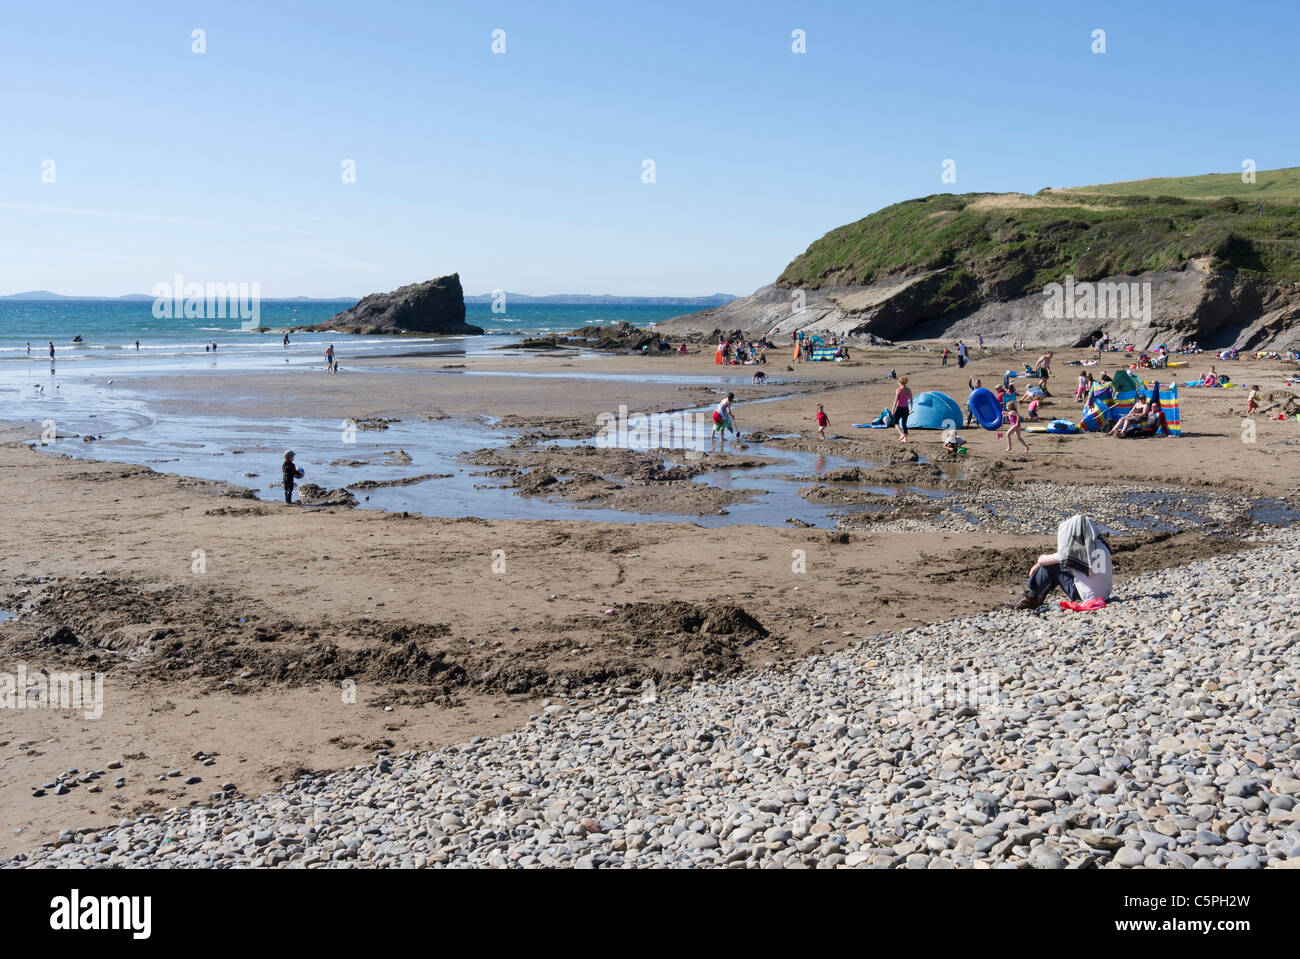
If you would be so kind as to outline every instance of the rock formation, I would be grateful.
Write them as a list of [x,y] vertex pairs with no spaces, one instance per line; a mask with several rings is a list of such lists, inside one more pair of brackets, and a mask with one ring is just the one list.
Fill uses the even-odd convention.
[[312,326],[297,328],[294,332],[335,332],[367,335],[388,334],[480,335],[485,331],[480,327],[466,323],[463,291],[458,274],[453,273],[427,282],[407,285],[390,292],[372,294],[363,298],[353,307],[337,314],[328,321]]
[[868,343],[929,339],[974,341],[981,334],[989,345],[1008,344],[1014,339],[1047,346],[1090,346],[1102,331],[1146,349],[1162,342],[1196,341],[1205,347],[1294,349],[1300,345],[1300,289],[1262,281],[1256,277],[1213,268],[1206,259],[1196,259],[1180,271],[1151,271],[1129,276],[1106,276],[1089,285],[1103,294],[1122,286],[1150,297],[1149,315],[1107,315],[1095,311],[1083,316],[1052,315],[1049,296],[1043,289],[1002,300],[985,300],[976,309],[946,315],[928,298],[944,271],[930,271],[873,286],[830,287],[799,292],[772,283],[726,305],[673,318],[658,325],[657,330],[674,335],[740,330],[747,336],[787,336],[799,330],[825,336],[849,337]]
[[1189,195],[1128,195],[1126,184],[1088,188],[1088,192],[1046,190],[1036,194],[940,194],[896,204],[827,233],[794,259],[774,282],[741,299],[665,321],[655,329],[676,336],[742,329],[748,335],[788,335],[796,331],[853,338],[859,342],[983,338],[988,344],[1007,344],[1018,338],[1037,345],[1090,345],[1102,332],[1141,348],[1194,341],[1207,348],[1293,349],[1300,345],[1300,243],[1295,214],[1300,188],[1273,183],[1271,192],[1244,197],[1200,195],[1224,178],[1211,176],[1178,183]]

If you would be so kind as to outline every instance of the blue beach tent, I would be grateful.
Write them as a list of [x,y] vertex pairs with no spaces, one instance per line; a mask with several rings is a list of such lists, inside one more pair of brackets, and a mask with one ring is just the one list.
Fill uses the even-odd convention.
[[939,430],[961,427],[964,422],[964,413],[957,402],[942,392],[931,391],[919,394],[914,397],[907,425],[909,429],[934,429]]

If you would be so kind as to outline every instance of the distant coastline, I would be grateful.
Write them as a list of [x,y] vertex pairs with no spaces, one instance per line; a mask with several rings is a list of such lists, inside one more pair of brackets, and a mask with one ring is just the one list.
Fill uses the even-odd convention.
[[[506,303],[550,305],[603,305],[694,306],[703,307],[724,305],[738,298],[734,295],[717,293],[698,297],[646,296],[619,296],[607,294],[562,294],[535,296],[504,291]],[[492,303],[498,294],[489,293],[464,296],[465,303]]]
[[[128,301],[151,302],[158,297],[147,294],[127,294],[119,296],[85,295],[68,295],[43,290],[21,292],[12,294],[0,295],[0,300],[36,302],[71,301],[88,301],[111,302]],[[356,302],[360,297],[311,297],[299,296],[297,297],[262,297],[262,301],[275,302],[319,302],[323,303]]]
[[[505,292],[506,304],[626,306],[674,306],[704,308],[725,305],[739,297],[721,293],[698,297],[594,295],[588,294],[562,294],[538,296]],[[0,295],[0,300],[34,302],[77,301],[153,301],[156,297],[146,294],[128,294],[120,296],[66,295],[44,290]],[[263,302],[325,303],[358,302],[361,297],[311,297],[299,296],[295,297],[261,297]],[[465,303],[494,303],[497,294],[488,293],[464,296]]]

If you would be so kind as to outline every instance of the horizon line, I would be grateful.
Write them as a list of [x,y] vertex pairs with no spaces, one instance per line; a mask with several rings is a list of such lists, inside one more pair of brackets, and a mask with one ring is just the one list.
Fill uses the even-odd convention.
[[[656,294],[565,293],[543,294],[532,294],[508,291],[504,291],[507,297],[526,297],[534,299],[577,297],[604,298],[626,300],[651,299],[700,300],[720,297],[741,298],[741,295],[717,292],[697,295]],[[33,301],[46,302],[56,299],[89,300],[156,299],[155,295],[135,292],[117,295],[99,294],[63,294],[48,290],[24,290],[0,295],[0,301],[30,296]],[[304,295],[278,296],[261,296],[260,300],[311,300],[325,302],[359,301],[374,293],[363,296],[308,296]],[[463,293],[465,297],[492,297],[497,291],[493,290],[480,293]]]

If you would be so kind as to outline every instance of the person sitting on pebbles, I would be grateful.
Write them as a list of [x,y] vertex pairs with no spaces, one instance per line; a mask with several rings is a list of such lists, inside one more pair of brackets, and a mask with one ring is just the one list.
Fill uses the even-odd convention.
[[1025,589],[1019,599],[1011,604],[1015,609],[1034,610],[1042,605],[1046,597],[1054,588],[1059,587],[1068,599],[1082,603],[1093,599],[1110,600],[1113,582],[1113,567],[1110,547],[1104,535],[1090,518],[1082,514],[1074,514],[1058,526],[1058,550],[1054,553],[1041,555],[1033,566]]

